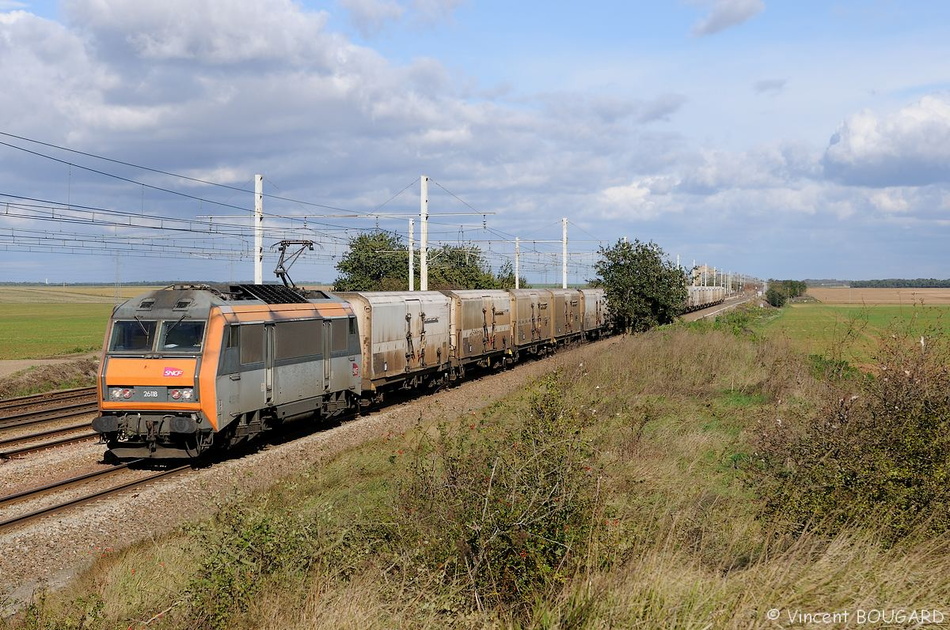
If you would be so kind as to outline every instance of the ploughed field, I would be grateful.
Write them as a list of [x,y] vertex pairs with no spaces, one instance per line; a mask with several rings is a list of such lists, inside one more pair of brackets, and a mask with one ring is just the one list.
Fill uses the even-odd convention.
[[835,287],[833,288],[809,288],[806,293],[826,305],[865,305],[869,306],[892,305],[912,306],[921,304],[934,306],[941,305],[950,305],[950,289],[944,288],[925,289],[917,288],[863,288]]

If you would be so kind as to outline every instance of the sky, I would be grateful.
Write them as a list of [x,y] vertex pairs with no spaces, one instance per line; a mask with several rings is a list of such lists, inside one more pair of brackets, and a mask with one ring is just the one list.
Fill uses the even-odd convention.
[[349,240],[367,229],[385,229],[408,244],[410,217],[418,249],[421,175],[429,176],[429,247],[447,244],[477,247],[494,269],[514,261],[517,238],[521,275],[536,283],[561,281],[563,219],[567,220],[569,282],[592,278],[598,250],[624,238],[657,243],[672,260],[765,279],[950,277],[950,26],[950,4],[942,0],[591,0],[587,2],[463,0],[0,0],[0,264],[0,282],[247,281],[253,279],[254,175],[264,179],[264,278],[271,281],[281,239],[314,241],[289,271],[295,280],[331,282]]

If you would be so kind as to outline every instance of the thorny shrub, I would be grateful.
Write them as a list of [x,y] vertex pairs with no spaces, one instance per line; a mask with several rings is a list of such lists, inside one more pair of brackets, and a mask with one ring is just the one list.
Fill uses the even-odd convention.
[[237,504],[220,512],[212,521],[197,528],[194,533],[196,542],[203,553],[197,574],[192,578],[188,591],[191,595],[190,617],[197,628],[228,628],[233,616],[248,611],[252,603],[269,579],[278,579],[289,574],[305,574],[315,560],[316,533],[307,521]]
[[838,386],[819,414],[806,421],[783,423],[780,417],[761,425],[751,472],[764,501],[764,514],[797,533],[810,528],[834,534],[850,523],[879,527],[884,544],[891,544],[915,532],[950,532],[950,347],[946,333],[932,331],[923,335],[893,328],[881,341],[875,373],[866,378],[838,380]]
[[[57,606],[49,604],[45,589],[35,594],[33,599],[14,617],[7,619],[0,615],[0,630],[15,628],[22,630],[94,630],[104,627],[102,620],[105,603],[98,595],[80,597]],[[0,612],[3,612],[3,605],[8,602],[0,601]]]
[[594,468],[592,448],[582,435],[582,419],[566,407],[563,387],[557,372],[542,379],[521,421],[511,425],[485,418],[453,430],[443,425],[435,436],[422,438],[412,457],[408,479],[401,489],[397,509],[404,534],[417,541],[412,557],[403,557],[403,571],[425,574],[419,581],[437,580],[465,595],[456,604],[471,610],[503,612],[517,616],[528,614],[529,602],[558,590],[584,560],[596,509],[597,472]]

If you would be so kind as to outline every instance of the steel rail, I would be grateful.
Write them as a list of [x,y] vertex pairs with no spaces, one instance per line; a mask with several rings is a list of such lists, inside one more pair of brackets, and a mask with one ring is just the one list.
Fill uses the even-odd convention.
[[95,471],[74,477],[40,486],[2,497],[0,497],[0,506],[18,501],[27,498],[35,496],[40,496],[45,493],[58,488],[65,488],[89,479],[110,475],[127,468],[134,464],[143,460],[135,460],[107,468]]
[[51,402],[67,400],[91,396],[95,396],[97,387],[93,386],[43,393],[0,400],[0,410],[29,406]]
[[47,448],[98,438],[99,434],[95,432],[91,432],[75,436],[72,436],[42,443],[18,448],[0,452],[0,459],[9,459],[14,456],[46,449]]
[[51,514],[90,502],[96,499],[121,492],[128,489],[144,485],[158,479],[178,473],[191,468],[190,464],[160,472],[141,479],[110,488],[52,506],[5,520],[0,522],[0,531],[8,528],[42,516]]
[[[0,429],[4,429],[40,423],[95,412],[98,407],[96,401],[88,401],[63,406],[27,412],[0,417]],[[60,412],[68,412],[59,416]]]
[[66,427],[62,427],[23,435],[15,437],[0,439],[0,447],[50,436],[77,430],[89,428],[90,424],[88,421],[83,423],[71,425]]

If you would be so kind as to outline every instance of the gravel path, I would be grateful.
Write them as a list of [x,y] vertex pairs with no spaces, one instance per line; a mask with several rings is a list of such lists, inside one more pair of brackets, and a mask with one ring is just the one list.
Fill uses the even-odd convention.
[[[28,598],[37,587],[57,588],[64,585],[106,549],[119,549],[138,541],[159,537],[187,521],[209,517],[220,502],[267,488],[277,482],[352,447],[388,432],[401,433],[413,427],[420,417],[455,417],[473,412],[524,387],[528,383],[564,363],[591,360],[619,341],[616,337],[562,352],[552,359],[526,363],[508,371],[494,374],[449,390],[394,407],[297,440],[162,482],[112,498],[100,500],[58,516],[45,517],[0,536],[0,602],[6,596],[13,600]],[[43,464],[48,470],[87,466],[101,457],[103,447],[86,444],[59,448],[43,454]],[[0,478],[27,478],[35,475],[39,460],[22,459],[0,462]]]

